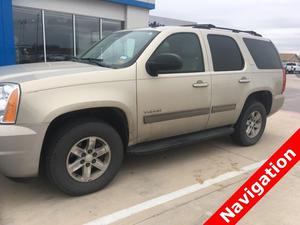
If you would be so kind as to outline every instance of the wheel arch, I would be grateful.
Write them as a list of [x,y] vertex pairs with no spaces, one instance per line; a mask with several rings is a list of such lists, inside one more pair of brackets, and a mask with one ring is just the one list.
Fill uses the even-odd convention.
[[124,149],[128,149],[127,148],[129,141],[129,136],[130,132],[129,123],[126,113],[122,109],[115,107],[100,107],[96,108],[89,108],[78,110],[67,112],[57,116],[51,120],[44,137],[41,151],[40,160],[40,173],[43,169],[42,166],[44,157],[47,150],[47,145],[57,130],[62,128],[66,124],[71,122],[75,120],[79,120],[86,119],[103,121],[107,123],[113,127],[120,135],[122,139],[124,145]]
[[266,90],[260,90],[258,91],[257,91],[250,93],[246,99],[245,104],[244,102],[243,110],[241,111],[245,111],[244,110],[247,105],[248,104],[253,101],[257,101],[263,104],[266,110],[268,116],[271,111],[272,106],[273,102],[273,96],[271,92],[272,91]]

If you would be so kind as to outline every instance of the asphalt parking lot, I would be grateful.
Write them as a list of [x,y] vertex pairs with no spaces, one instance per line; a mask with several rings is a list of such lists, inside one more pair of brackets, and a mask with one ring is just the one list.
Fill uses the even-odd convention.
[[[228,137],[221,138],[174,150],[145,156],[128,156],[125,160],[124,165],[116,179],[104,190],[94,194],[78,198],[69,197],[59,192],[41,179],[32,180],[25,183],[16,183],[0,175],[0,225],[53,225],[101,224],[140,225],[196,225],[206,220],[250,175],[251,171],[240,176],[236,176],[203,188],[188,192],[185,188],[199,184],[200,186],[209,180],[232,171],[238,171],[242,168],[266,160],[290,136],[300,127],[300,78],[294,75],[288,75],[288,86],[286,94],[287,99],[283,110],[269,118],[265,134],[260,142],[255,146],[245,148],[234,145]],[[249,213],[239,224],[274,225],[293,225],[299,224],[300,218],[299,210],[300,204],[300,166],[298,165],[256,206]],[[177,190],[184,190],[187,192],[179,194]]]

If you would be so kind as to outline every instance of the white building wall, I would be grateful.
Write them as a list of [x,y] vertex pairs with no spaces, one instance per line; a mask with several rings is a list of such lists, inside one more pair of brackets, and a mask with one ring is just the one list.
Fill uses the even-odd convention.
[[62,12],[71,13],[81,15],[91,16],[117,20],[125,21],[126,17],[126,5],[116,4],[100,0],[13,0],[13,5],[18,6],[28,7],[41,9]]
[[127,29],[135,28],[139,28],[148,27],[149,19],[149,10],[135,7],[129,6],[127,6],[126,17],[126,21],[125,25]]
[[174,26],[187,25],[196,24],[196,22],[180,20],[176,19],[163,17],[155,16],[150,15],[149,18],[149,23],[152,23],[156,22],[158,24],[166,26]]
[[139,0],[142,2],[151,3],[151,4],[155,4],[155,0]]

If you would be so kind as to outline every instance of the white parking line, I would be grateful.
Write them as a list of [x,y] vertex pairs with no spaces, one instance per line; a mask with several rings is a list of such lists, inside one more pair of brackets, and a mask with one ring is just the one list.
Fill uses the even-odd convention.
[[262,162],[255,163],[248,166],[244,167],[240,170],[226,173],[215,178],[204,181],[202,184],[196,184],[192,185],[171,193],[166,194],[161,196],[144,202],[136,205],[116,212],[106,216],[100,218],[85,224],[86,225],[108,225],[136,214],[143,211],[174,200],[201,190],[207,188],[211,186],[225,181],[241,175],[252,171],[260,167],[265,161],[260,161]]

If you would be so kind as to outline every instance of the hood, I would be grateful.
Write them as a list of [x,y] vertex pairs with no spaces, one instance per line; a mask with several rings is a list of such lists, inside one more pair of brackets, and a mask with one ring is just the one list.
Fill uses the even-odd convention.
[[107,70],[112,70],[110,69],[89,64],[67,61],[69,62],[63,62],[41,63],[37,63],[17,65],[0,67],[0,82],[9,82],[20,83],[49,78],[54,77],[63,76],[72,74],[73,75],[84,73],[100,71]]

